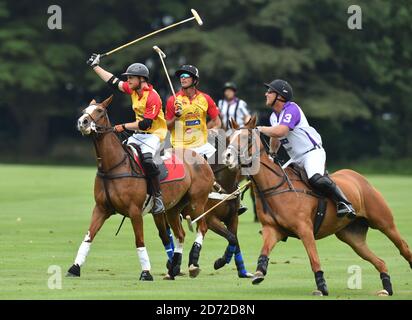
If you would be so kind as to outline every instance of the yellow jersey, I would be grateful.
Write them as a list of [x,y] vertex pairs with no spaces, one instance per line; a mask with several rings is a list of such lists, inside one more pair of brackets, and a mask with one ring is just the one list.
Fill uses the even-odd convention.
[[[176,99],[182,103],[182,116],[176,119],[174,128],[171,131],[171,142],[174,147],[193,148],[201,146],[207,143],[207,125],[206,121],[207,115],[212,119],[214,119],[219,115],[219,111],[213,99],[208,95],[198,90],[196,92],[192,99],[186,96],[182,90],[176,93]],[[175,99],[173,95],[167,100],[166,113],[166,119],[169,120],[173,119],[175,112]]]
[[154,134],[159,137],[160,141],[163,142],[167,134],[167,126],[162,107],[162,103],[159,94],[154,90],[152,84],[143,89],[142,95],[139,95],[137,91],[131,90],[127,82],[123,82],[122,86],[125,93],[131,95],[132,104],[132,108],[135,113],[136,119],[137,121],[141,121],[144,118],[153,120],[151,127],[146,130],[141,130],[144,132]]

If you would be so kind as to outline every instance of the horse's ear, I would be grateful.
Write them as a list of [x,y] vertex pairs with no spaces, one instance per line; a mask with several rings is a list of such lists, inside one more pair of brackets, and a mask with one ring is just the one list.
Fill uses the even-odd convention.
[[90,101],[89,105],[96,104],[97,104],[96,100],[94,99]]
[[101,105],[105,108],[107,108],[110,104],[112,102],[113,96],[112,94],[111,96],[107,98],[107,99],[103,101]]
[[230,121],[232,128],[236,130],[239,129],[239,126],[236,121],[232,116],[230,119]]
[[257,120],[257,116],[258,115],[254,114],[249,121],[248,124],[250,128],[255,128],[256,126]]

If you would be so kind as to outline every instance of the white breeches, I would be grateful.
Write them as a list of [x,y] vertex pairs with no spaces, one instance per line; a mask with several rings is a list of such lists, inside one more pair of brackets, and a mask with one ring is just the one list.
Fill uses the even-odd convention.
[[159,137],[153,134],[146,134],[136,133],[127,139],[127,144],[133,143],[137,144],[140,148],[142,153],[151,153],[155,158],[155,155],[159,153],[160,150],[162,145]]
[[299,166],[305,169],[307,175],[309,179],[314,175],[317,173],[323,175],[324,175],[325,171],[326,155],[325,151],[322,147],[322,149],[316,149],[307,153],[295,161],[294,162]]

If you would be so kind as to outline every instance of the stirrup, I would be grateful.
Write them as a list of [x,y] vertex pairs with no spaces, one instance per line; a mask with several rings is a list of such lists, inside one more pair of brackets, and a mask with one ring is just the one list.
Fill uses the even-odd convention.
[[165,212],[165,209],[161,196],[154,196],[153,202],[153,206],[151,211],[152,213],[153,214],[157,214]]
[[356,217],[356,214],[354,209],[351,204],[348,204],[344,202],[341,202],[337,203],[337,215],[339,218],[343,217],[347,215],[348,217],[352,219]]

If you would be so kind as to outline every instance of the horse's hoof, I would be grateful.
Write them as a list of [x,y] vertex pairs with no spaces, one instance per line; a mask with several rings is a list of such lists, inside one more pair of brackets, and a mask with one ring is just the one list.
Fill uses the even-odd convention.
[[80,277],[80,266],[76,265],[78,264],[73,264],[68,271],[66,275],[66,277]]
[[264,280],[264,276],[262,272],[258,271],[253,275],[252,282],[253,285],[257,285],[259,284]]
[[139,279],[141,281],[153,281],[153,278],[149,271],[142,271],[142,272]]
[[382,290],[379,292],[385,291],[391,296],[393,295],[393,291],[391,282],[390,277],[387,273],[381,273],[380,275],[381,281],[382,279],[383,290]]
[[189,267],[189,276],[192,278],[194,278],[198,276],[201,270],[199,267],[192,264]]
[[389,296],[389,294],[387,290],[383,289],[384,290],[381,290],[377,292],[377,296]]
[[214,263],[214,269],[217,270],[221,268],[226,265],[226,262],[224,258],[218,258]]
[[175,277],[172,276],[168,274],[166,274],[163,279],[164,280],[175,280]]
[[318,290],[323,294],[321,295],[328,296],[329,294],[329,293],[326,285],[325,285],[321,287],[318,287]]
[[182,254],[180,253],[174,253],[172,260],[169,265],[168,270],[169,276],[170,274],[173,278],[176,276],[180,274],[180,268],[182,260]]
[[171,275],[174,277],[180,275],[181,271],[180,273],[180,265],[176,266],[174,266],[171,270]]
[[312,293],[313,296],[323,296],[323,293],[319,290],[314,290]]
[[252,278],[255,276],[251,273],[247,272],[245,273],[238,273],[238,277],[241,278]]

